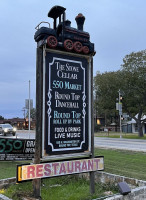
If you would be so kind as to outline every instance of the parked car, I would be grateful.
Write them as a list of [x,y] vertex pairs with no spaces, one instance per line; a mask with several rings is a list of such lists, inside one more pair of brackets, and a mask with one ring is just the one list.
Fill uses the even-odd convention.
[[14,137],[16,133],[16,128],[13,127],[9,124],[0,124],[0,133],[4,135],[5,137],[7,133],[8,134],[13,134]]

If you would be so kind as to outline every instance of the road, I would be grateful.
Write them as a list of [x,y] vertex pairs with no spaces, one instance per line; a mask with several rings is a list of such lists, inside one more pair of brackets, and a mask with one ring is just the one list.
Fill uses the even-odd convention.
[[29,131],[17,131],[16,133],[16,137],[19,138],[31,139],[35,139],[35,131],[33,130],[31,130],[29,134]]
[[[95,147],[110,149],[121,149],[126,150],[139,151],[146,152],[146,140],[138,139],[129,139],[117,138],[99,137],[94,137],[94,143]],[[16,136],[8,135],[4,137],[6,138],[17,138],[22,139],[20,138],[31,139],[35,139],[35,131],[30,131],[30,133],[27,131],[17,131]],[[0,138],[4,136],[2,136],[0,135]]]
[[131,139],[115,138],[99,137],[94,137],[94,141],[95,147],[97,147],[109,149],[121,149],[126,150],[139,151],[146,152],[146,140],[138,139]]
[[5,136],[0,135],[0,139],[2,137],[8,138],[12,138],[27,139],[35,139],[35,131],[31,130],[29,134],[29,131],[27,130],[19,130],[17,131],[15,136],[12,136],[12,134],[8,134]]

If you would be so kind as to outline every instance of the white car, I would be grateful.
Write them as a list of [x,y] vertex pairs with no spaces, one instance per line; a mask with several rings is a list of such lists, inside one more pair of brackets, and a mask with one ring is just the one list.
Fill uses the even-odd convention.
[[16,128],[14,128],[9,124],[0,124],[0,133],[4,135],[5,136],[8,134],[13,134],[14,137],[16,133]]

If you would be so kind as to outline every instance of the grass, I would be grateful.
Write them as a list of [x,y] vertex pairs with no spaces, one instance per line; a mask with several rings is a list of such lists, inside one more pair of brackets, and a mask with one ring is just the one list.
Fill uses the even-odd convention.
[[96,147],[95,151],[95,155],[103,155],[104,157],[105,170],[103,171],[111,173],[125,176],[133,178],[141,179],[142,180],[146,180],[146,153],[138,152],[123,150],[113,150],[97,149]]
[[[100,155],[104,156],[105,171],[111,173],[122,175],[139,179],[146,180],[146,153],[138,152],[123,150],[117,150],[103,149],[95,148],[95,155]],[[8,178],[17,176],[16,175],[16,165],[22,163],[24,163],[24,161],[20,162],[2,161],[0,163],[0,179]]]
[[144,139],[145,140],[146,138],[146,134],[144,134],[144,137],[139,137],[137,132],[137,134],[133,133],[126,133],[112,132],[107,133],[109,132],[96,132],[95,135],[97,137],[103,137],[116,138],[120,138],[121,134],[122,136],[122,138],[129,139]]
[[[41,196],[43,200],[87,200],[97,198],[103,196],[105,196],[104,192],[109,190],[115,192],[113,193],[117,193],[117,189],[114,185],[108,184],[96,184],[95,189],[95,193],[94,195],[90,195],[89,190],[89,181],[83,178],[82,179],[74,175],[70,176],[64,176],[56,178],[44,179],[42,182],[41,192]],[[10,186],[7,190],[3,191],[3,194],[13,199],[14,200],[19,200],[23,197],[26,197],[26,193],[30,198],[32,195],[32,183],[30,182],[25,183],[27,182],[19,184]]]
[[[43,179],[42,184],[42,190],[41,192],[43,200],[48,200],[48,195],[50,200],[86,200],[98,198],[99,196],[103,196],[103,192],[110,190],[115,190],[114,186],[98,184],[96,184],[96,192],[94,196],[91,196],[89,192],[89,182],[84,179],[78,179],[77,176],[71,175],[73,176],[64,176],[56,178]],[[95,155],[104,155],[105,172],[121,175],[133,178],[141,179],[146,181],[146,153],[130,151],[122,150],[113,150],[101,149],[95,148]],[[21,199],[20,197],[25,195],[26,192],[30,197],[32,194],[32,182],[27,182],[10,186],[7,190],[0,192],[9,197],[15,200]],[[4,178],[9,177],[15,177],[16,164],[17,162],[5,162],[1,161],[0,164],[0,176]]]
[[[104,156],[105,170],[107,172],[113,173],[126,176],[135,178],[140,179],[146,180],[146,153],[123,150],[117,150],[97,149],[96,147],[95,151],[95,155],[102,155]],[[8,178],[17,176],[16,175],[16,165],[25,162],[19,162],[1,161],[0,164],[0,179]]]
[[12,177],[16,177],[16,168],[17,164],[25,163],[27,161],[20,161],[22,162],[18,161],[0,161],[0,173],[1,171],[0,175],[0,179],[10,178]]

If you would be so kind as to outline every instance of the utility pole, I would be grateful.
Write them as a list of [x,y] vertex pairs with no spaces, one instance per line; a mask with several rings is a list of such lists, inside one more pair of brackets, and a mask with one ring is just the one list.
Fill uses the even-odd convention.
[[122,133],[121,123],[122,109],[122,105],[121,100],[122,100],[120,88],[118,92],[119,92],[119,113],[120,127],[120,138],[122,138],[121,132]]
[[30,79],[29,81],[29,140],[30,138]]
[[26,115],[25,114],[26,109],[25,107],[21,110],[25,113],[23,113],[24,117],[24,120]]

